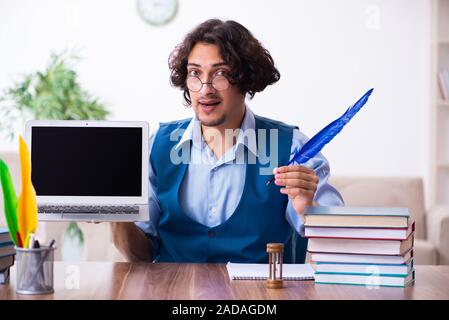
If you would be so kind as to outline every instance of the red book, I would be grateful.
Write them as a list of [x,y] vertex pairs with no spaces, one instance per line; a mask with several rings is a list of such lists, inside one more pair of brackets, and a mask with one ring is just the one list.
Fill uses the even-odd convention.
[[305,227],[305,237],[310,238],[321,238],[354,239],[384,240],[406,240],[409,236],[409,235],[415,231],[415,222],[410,220],[408,228],[357,228],[335,227]]
[[310,238],[308,242],[308,251],[313,253],[317,252],[338,253],[363,254],[382,255],[401,255],[413,248],[414,240],[414,235],[413,233],[409,235],[408,240],[379,240],[357,239],[347,239],[325,238]]

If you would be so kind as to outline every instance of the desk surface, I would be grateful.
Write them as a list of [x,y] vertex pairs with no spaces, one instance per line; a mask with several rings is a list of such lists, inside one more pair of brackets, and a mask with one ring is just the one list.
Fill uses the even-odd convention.
[[11,279],[10,284],[0,286],[0,300],[7,299],[154,299],[162,300],[171,299],[187,300],[192,299],[261,299],[283,300],[292,299],[449,299],[449,266],[416,266],[416,281],[414,286],[405,288],[385,288],[371,289],[361,286],[333,285],[315,285],[313,281],[284,281],[284,289],[267,289],[264,281],[248,281],[238,280],[230,281],[224,264],[187,264],[86,262],[69,263],[65,262],[56,262],[54,273],[55,294],[46,295],[16,295],[15,290],[15,266],[11,270]]

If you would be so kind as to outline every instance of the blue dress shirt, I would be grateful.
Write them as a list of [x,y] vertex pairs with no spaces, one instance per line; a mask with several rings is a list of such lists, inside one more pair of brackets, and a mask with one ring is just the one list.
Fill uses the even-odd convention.
[[[192,162],[189,164],[180,189],[179,199],[181,208],[190,218],[208,227],[213,227],[223,223],[233,214],[240,199],[244,186],[246,165],[236,161],[238,152],[243,145],[255,156],[258,156],[257,143],[250,135],[245,136],[241,133],[248,129],[255,130],[255,116],[247,106],[245,114],[235,145],[226,152],[220,159],[216,159],[215,155],[204,140],[201,131],[201,124],[197,119],[193,118],[176,147],[181,147],[186,143],[192,142],[191,155]],[[314,170],[319,178],[318,186],[314,199],[319,205],[334,206],[344,205],[343,199],[336,189],[331,186],[328,182],[330,171],[328,162],[320,152],[319,154],[302,165]],[[149,207],[150,217],[149,221],[135,223],[150,239],[156,251],[158,246],[158,234],[157,227],[161,213],[156,193],[156,181],[154,171],[150,162],[149,175],[150,186],[149,195]],[[298,213],[294,209],[290,199],[285,212],[285,217],[288,222],[299,234],[303,235],[303,223]],[[309,139],[297,129],[293,133],[291,152],[305,144]],[[150,138],[150,151],[153,144],[155,133]],[[267,176],[267,181],[272,177]]]

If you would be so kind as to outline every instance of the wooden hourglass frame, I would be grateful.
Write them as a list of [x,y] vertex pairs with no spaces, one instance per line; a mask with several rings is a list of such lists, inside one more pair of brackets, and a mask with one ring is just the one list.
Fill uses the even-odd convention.
[[269,275],[267,281],[267,287],[273,289],[282,288],[283,286],[282,267],[283,269],[283,257],[284,245],[281,243],[267,243],[267,249],[269,264]]

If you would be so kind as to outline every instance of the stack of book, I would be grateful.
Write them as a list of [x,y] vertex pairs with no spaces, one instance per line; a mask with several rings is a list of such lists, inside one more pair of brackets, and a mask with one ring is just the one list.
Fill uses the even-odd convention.
[[15,249],[14,245],[6,228],[0,227],[0,284],[4,284],[9,282],[10,267],[14,264]]
[[364,285],[371,286],[386,286],[403,287],[413,283],[415,277],[413,264],[414,222],[410,220],[408,208],[342,207],[320,207],[309,207],[305,214],[305,235],[308,239],[308,251],[311,255],[311,262],[315,264],[315,283]]

